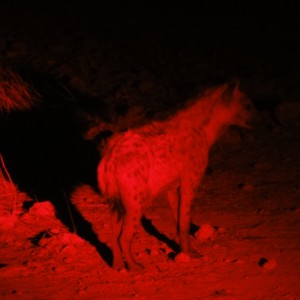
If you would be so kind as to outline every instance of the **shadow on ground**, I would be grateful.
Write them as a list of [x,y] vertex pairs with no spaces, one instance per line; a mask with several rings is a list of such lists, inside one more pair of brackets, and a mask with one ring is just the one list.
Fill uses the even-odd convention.
[[96,170],[99,159],[99,155],[95,143],[83,140],[81,124],[78,119],[78,112],[74,110],[74,103],[67,98],[65,94],[49,81],[40,81],[35,85],[42,96],[40,105],[28,111],[17,111],[0,115],[0,152],[3,157],[8,171],[13,181],[21,191],[25,192],[32,199],[36,201],[51,201],[55,207],[58,217],[72,232],[76,231],[78,235],[92,244],[107,263],[111,266],[112,258],[111,251],[92,230],[92,226],[70,202],[69,197],[74,187],[86,183],[97,189],[96,178]]

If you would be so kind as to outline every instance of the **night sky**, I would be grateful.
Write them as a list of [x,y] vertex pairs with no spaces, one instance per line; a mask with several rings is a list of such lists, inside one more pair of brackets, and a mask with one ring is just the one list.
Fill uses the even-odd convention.
[[1,23],[8,23],[21,31],[26,30],[36,32],[44,28],[55,32],[45,32],[50,37],[55,33],[58,37],[63,31],[74,32],[84,30],[86,34],[109,39],[116,42],[122,40],[133,41],[152,39],[164,39],[175,44],[190,43],[202,48],[206,46],[219,48],[230,47],[238,49],[246,53],[252,53],[256,51],[267,57],[274,54],[294,55],[299,39],[297,32],[299,20],[296,7],[292,2],[287,2],[267,4],[251,2],[227,1],[223,3],[216,3],[212,1],[202,1],[196,4],[180,3],[173,1],[163,1],[159,3],[155,1],[134,1],[129,4],[125,4],[121,1],[54,1],[25,1],[21,3],[14,1],[2,1],[4,7],[2,11],[3,17]]

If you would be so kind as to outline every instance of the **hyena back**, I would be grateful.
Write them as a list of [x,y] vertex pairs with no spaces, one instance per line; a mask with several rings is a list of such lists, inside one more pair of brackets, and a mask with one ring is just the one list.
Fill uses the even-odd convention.
[[230,125],[235,125],[246,127],[251,115],[251,101],[235,86],[224,85],[210,90],[201,97],[169,119],[162,121],[156,121],[139,128],[116,134],[109,140],[98,168],[98,181],[101,192],[111,205],[113,238],[112,236],[113,267],[118,270],[125,268],[125,262],[129,270],[137,270],[143,267],[134,260],[131,250],[131,244],[133,236],[139,224],[142,213],[142,207],[144,199],[152,199],[162,192],[166,194],[176,220],[181,251],[189,255],[193,254],[189,242],[189,232],[191,220],[191,207],[199,184],[207,166],[209,150],[218,137],[221,131]]

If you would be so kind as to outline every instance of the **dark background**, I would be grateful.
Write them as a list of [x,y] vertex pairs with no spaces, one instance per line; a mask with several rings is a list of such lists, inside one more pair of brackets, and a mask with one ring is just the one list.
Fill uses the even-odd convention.
[[39,104],[30,111],[1,113],[1,151],[13,179],[19,187],[38,200],[52,199],[63,216],[66,208],[61,208],[65,192],[69,194],[73,187],[80,183],[87,182],[95,186],[95,172],[100,156],[97,150],[98,141],[84,141],[82,135],[89,127],[102,120],[117,124],[120,116],[125,115],[132,107],[141,106],[150,120],[159,114],[168,115],[177,110],[181,105],[206,87],[238,78],[243,88],[247,92],[258,108],[273,111],[279,102],[299,99],[299,56],[298,11],[294,2],[268,3],[229,1],[219,3],[212,1],[199,1],[195,3],[168,1],[131,1],[125,5],[122,1],[6,1],[0,3],[0,69],[11,68],[37,90],[41,96]]

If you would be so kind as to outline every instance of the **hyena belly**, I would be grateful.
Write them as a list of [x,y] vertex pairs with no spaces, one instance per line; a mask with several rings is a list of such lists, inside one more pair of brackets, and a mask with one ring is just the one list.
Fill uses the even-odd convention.
[[184,163],[182,158],[179,154],[178,147],[164,136],[162,135],[150,139],[148,143],[151,150],[149,154],[150,165],[148,177],[147,185],[153,198],[160,194],[164,192],[170,187],[179,184],[181,174],[184,168]]
[[163,192],[167,192],[171,188],[180,188],[183,182],[188,181],[193,182],[193,185],[198,186],[199,183],[207,163],[207,149],[205,141],[205,138],[199,135],[195,136],[192,133],[189,137],[184,135],[179,132],[174,133],[170,133],[165,135],[159,135],[155,137],[149,142],[151,149],[151,162],[148,179],[148,186],[152,192],[153,197]]

